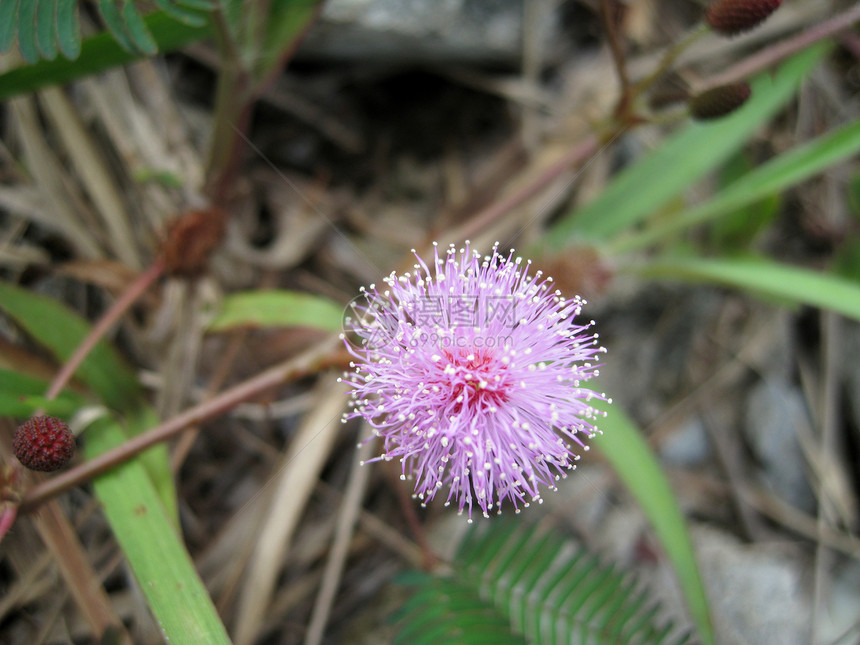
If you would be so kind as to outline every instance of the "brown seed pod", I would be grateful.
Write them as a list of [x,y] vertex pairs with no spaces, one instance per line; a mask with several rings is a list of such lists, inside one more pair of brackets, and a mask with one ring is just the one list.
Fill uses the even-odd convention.
[[736,110],[748,100],[751,94],[751,89],[748,83],[742,82],[733,84],[715,87],[692,97],[689,101],[690,112],[693,117],[700,120],[706,120],[720,118]]
[[727,36],[733,36],[755,28],[781,5],[782,0],[718,0],[708,7],[705,16],[706,21],[714,31]]
[[223,238],[225,223],[225,214],[217,209],[188,211],[168,227],[166,239],[162,247],[162,256],[167,274],[188,277],[196,276],[204,271],[210,254]]
[[37,416],[32,418],[17,428],[13,442],[14,453],[18,460],[26,467],[32,470],[47,472],[55,471],[66,465],[73,455],[76,443],[74,435],[63,421],[54,417],[44,416]]

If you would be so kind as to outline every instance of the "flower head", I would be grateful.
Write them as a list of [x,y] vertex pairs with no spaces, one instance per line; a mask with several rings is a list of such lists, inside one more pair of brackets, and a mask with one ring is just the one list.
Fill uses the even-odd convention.
[[540,499],[541,486],[553,487],[579,457],[571,451],[573,444],[588,450],[582,441],[598,432],[592,422],[600,414],[590,402],[607,398],[582,384],[597,373],[595,358],[604,351],[589,324],[575,322],[585,302],[581,299],[566,300],[539,271],[529,276],[530,262],[499,254],[497,244],[486,257],[471,249],[468,242],[459,252],[452,245],[441,258],[437,247],[432,270],[419,256],[413,272],[386,277],[382,288],[362,289],[363,299],[345,325],[362,340],[358,345],[346,344],[355,359],[352,372],[342,379],[352,387],[351,410],[343,418],[364,417],[384,443],[384,453],[375,459],[400,459],[403,479],[413,478],[416,496],[425,504],[447,485],[447,505],[454,501],[471,516],[473,502],[487,515],[490,510],[501,512],[502,501],[509,498],[516,510]]
[[55,471],[63,467],[72,458],[75,447],[75,439],[74,435],[65,423],[58,418],[47,416],[37,416],[31,418],[23,424],[17,428],[13,442],[13,452],[23,465],[32,470],[47,472]]

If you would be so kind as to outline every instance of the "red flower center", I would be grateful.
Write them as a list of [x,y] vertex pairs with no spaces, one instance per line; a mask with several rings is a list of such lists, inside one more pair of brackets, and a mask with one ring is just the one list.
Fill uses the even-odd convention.
[[437,383],[443,391],[447,391],[453,405],[453,413],[460,413],[466,405],[472,410],[491,410],[509,400],[510,379],[507,365],[500,361],[492,350],[486,349],[459,348],[454,350],[442,349],[442,359],[436,363],[442,373]]

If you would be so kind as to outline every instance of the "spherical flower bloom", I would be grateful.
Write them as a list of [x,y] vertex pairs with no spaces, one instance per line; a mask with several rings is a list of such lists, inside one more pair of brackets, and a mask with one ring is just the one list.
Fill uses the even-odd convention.
[[601,413],[591,405],[596,400],[608,401],[606,396],[582,385],[598,372],[594,360],[603,350],[589,324],[575,322],[585,302],[581,299],[566,300],[539,271],[529,276],[530,261],[499,254],[497,244],[486,257],[471,249],[468,242],[459,252],[452,246],[442,258],[437,247],[432,271],[419,256],[413,272],[387,276],[381,289],[371,285],[346,321],[346,328],[362,341],[357,344],[344,335],[355,368],[342,379],[352,387],[351,409],[343,418],[363,417],[384,442],[384,453],[372,461],[400,459],[403,479],[413,478],[416,496],[425,504],[447,485],[447,505],[454,501],[471,516],[474,502],[487,517],[490,510],[501,512],[502,501],[509,499],[516,510],[540,500],[541,486],[553,488],[580,457],[572,451],[572,444],[587,450],[583,441],[598,432],[593,422]]

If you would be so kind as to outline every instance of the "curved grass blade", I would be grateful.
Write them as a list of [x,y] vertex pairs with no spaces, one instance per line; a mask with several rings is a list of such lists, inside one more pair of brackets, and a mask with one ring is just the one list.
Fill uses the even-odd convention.
[[78,10],[76,0],[58,0],[57,9],[57,37],[60,50],[67,59],[72,60],[76,59],[80,55],[81,49],[81,34]]
[[692,618],[698,629],[700,639],[704,645],[713,645],[715,641],[709,608],[701,576],[683,516],[678,506],[670,486],[659,464],[641,434],[630,419],[623,413],[617,405],[610,407],[598,402],[595,407],[604,407],[609,414],[599,422],[603,433],[591,440],[611,464],[616,474],[636,500],[651,524],[653,529],[672,564]]
[[747,259],[661,258],[637,268],[638,275],[651,278],[689,280],[714,283],[737,288],[764,295],[794,304],[800,304],[831,310],[860,321],[860,284],[832,274],[818,272],[783,264],[763,258]]
[[[140,587],[167,641],[173,645],[229,644],[230,640],[207,591],[141,463],[136,458],[101,475],[93,481],[93,487],[107,518]],[[86,430],[85,453],[91,458],[121,444],[126,438],[116,421],[107,418],[96,421]]]
[[209,331],[222,331],[240,326],[273,327],[304,326],[332,332],[342,331],[343,308],[332,301],[312,294],[283,290],[258,290],[231,294],[224,299],[221,311],[210,324]]
[[594,201],[565,217],[547,232],[545,243],[552,248],[560,248],[577,239],[602,242],[635,225],[679,195],[695,181],[720,164],[743,145],[754,131],[774,115],[795,93],[800,82],[830,49],[830,44],[822,43],[801,52],[788,60],[773,74],[767,73],[753,79],[753,95],[742,108],[726,117],[707,124],[695,122],[689,124],[650,153],[620,173]]
[[37,9],[37,22],[36,26],[37,34],[37,44],[42,58],[49,60],[56,58],[58,50],[57,45],[57,0],[38,0]]
[[647,245],[679,231],[726,214],[784,190],[825,170],[830,166],[846,159],[860,151],[860,119],[782,154],[745,174],[709,200],[680,214],[663,224],[650,227],[638,234],[610,245],[610,252],[620,253]]

